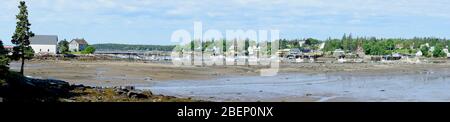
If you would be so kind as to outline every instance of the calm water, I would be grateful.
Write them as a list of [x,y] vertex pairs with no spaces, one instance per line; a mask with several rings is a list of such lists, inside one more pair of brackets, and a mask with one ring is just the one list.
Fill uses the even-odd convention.
[[334,99],[345,98],[344,101],[348,100],[355,101],[450,101],[450,69],[442,69],[438,71],[428,70],[408,74],[406,73],[390,73],[376,75],[366,74],[337,73],[331,74],[318,74],[314,75],[296,74],[282,74],[272,77],[260,77],[256,76],[250,77],[244,77],[222,78],[214,80],[190,81],[173,81],[157,82],[149,86],[137,87],[143,89],[151,89],[154,93],[168,95],[183,97],[189,97],[206,100],[221,101],[304,101],[302,97],[314,98],[314,101],[328,101]]

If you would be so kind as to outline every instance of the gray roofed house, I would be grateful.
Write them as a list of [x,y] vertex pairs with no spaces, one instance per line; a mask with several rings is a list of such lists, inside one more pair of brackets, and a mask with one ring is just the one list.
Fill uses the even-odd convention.
[[88,44],[86,40],[84,39],[75,39],[71,41],[75,41],[79,44]]
[[72,51],[76,52],[84,50],[88,45],[87,41],[84,39],[73,39],[69,44],[69,50]]
[[30,45],[34,51],[35,53],[42,54],[42,53],[49,54],[56,54],[57,52],[57,50],[58,36],[54,35],[35,35],[35,36],[30,38]]
[[37,35],[35,36],[30,38],[30,45],[57,45],[58,40],[58,36],[54,35]]

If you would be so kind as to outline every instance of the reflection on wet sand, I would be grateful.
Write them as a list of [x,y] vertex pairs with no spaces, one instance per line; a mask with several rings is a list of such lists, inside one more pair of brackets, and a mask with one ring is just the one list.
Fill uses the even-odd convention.
[[417,74],[404,74],[388,73],[375,75],[354,73],[336,73],[308,75],[295,73],[282,74],[272,77],[264,77],[252,76],[229,78],[223,78],[214,80],[196,81],[187,81],[183,80],[168,82],[159,82],[147,87],[139,87],[142,89],[150,89],[156,93],[196,98],[201,99],[217,101],[315,101],[320,102],[335,101],[450,101],[450,69],[442,69],[440,70],[430,70]]

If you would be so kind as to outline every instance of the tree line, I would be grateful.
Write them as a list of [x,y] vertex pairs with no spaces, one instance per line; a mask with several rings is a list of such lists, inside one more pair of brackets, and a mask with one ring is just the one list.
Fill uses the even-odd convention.
[[[257,47],[264,45],[266,46],[266,50],[259,49],[261,50],[258,50],[262,53],[269,54],[269,56],[272,52],[272,42],[268,41],[260,42],[253,40],[248,39],[242,40],[217,39],[217,40],[214,39],[206,41],[202,41],[194,40],[187,44],[177,45],[174,49],[174,51],[196,51],[201,49],[202,52],[206,51],[210,51],[215,47],[221,50],[217,50],[219,51],[224,52],[228,52],[232,50],[239,50],[246,55],[248,55],[250,47],[256,46]],[[320,40],[312,38],[308,38],[306,39],[292,39],[294,40],[283,39],[275,40],[280,43],[277,45],[279,45],[278,49],[290,49],[297,48],[302,50],[306,49],[310,50],[314,50],[318,49],[321,42]],[[299,43],[303,41],[304,42],[301,46]],[[237,48],[238,49],[233,49],[233,48]]]
[[[312,50],[319,50],[320,44],[325,43],[323,49],[320,51],[328,52],[332,52],[338,49],[342,50],[348,53],[358,53],[358,51],[363,51],[361,52],[367,55],[389,55],[395,53],[407,54],[414,55],[418,52],[422,52],[423,56],[430,57],[445,57],[448,55],[442,50],[450,45],[450,40],[430,37],[415,37],[411,39],[395,38],[387,38],[365,37],[354,37],[350,34],[344,34],[343,38],[337,39],[329,38],[325,40],[320,40],[312,38],[300,39],[282,39],[278,40],[279,44],[279,49],[289,49]],[[231,45],[240,43],[244,45],[243,49],[247,55],[248,54],[248,50],[251,45],[257,45],[261,44],[255,41],[246,39],[242,41],[230,40],[223,39],[214,41],[216,40],[198,42],[194,44],[195,41],[191,41],[191,43],[183,45],[179,45],[175,47],[175,51],[181,51],[182,49],[186,51],[191,51],[198,50],[201,45],[201,50],[204,51],[214,46],[219,47],[225,47],[222,51],[227,53]],[[271,44],[269,41],[267,53],[271,54],[270,53],[271,49],[270,50]],[[430,49],[434,48],[434,50]]]
[[[337,49],[341,49],[347,52],[356,52],[358,48],[362,48],[366,55],[388,55],[394,53],[411,54],[415,54],[420,51],[423,53],[423,56],[430,57],[444,57],[448,55],[442,50],[450,45],[450,40],[431,37],[427,37],[423,38],[419,37],[415,37],[411,39],[395,38],[387,38],[365,37],[358,37],[354,38],[351,34],[349,35],[345,35],[340,39],[333,39],[329,38],[323,42],[325,43],[324,51],[333,51]],[[430,48],[434,48],[434,50],[430,51]]]

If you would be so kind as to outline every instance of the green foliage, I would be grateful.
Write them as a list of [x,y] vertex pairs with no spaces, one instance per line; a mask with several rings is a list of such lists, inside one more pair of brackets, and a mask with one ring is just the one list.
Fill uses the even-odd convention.
[[223,50],[221,51],[226,52],[227,51],[227,47],[226,49],[227,45],[227,42],[224,38],[222,41]]
[[422,46],[420,49],[421,53],[422,51],[423,56],[429,57],[430,56],[429,51],[430,48],[426,46]]
[[92,46],[88,45],[90,46],[88,46],[82,51],[80,52],[83,54],[93,54],[96,50],[96,48]]
[[341,40],[337,39],[328,39],[325,44],[324,51],[334,51],[336,49],[343,49],[342,47]]
[[311,46],[319,44],[321,42],[318,40],[313,38],[309,38],[305,40],[305,44],[309,46]]
[[[297,48],[301,48],[299,42],[301,41],[305,41],[303,40],[296,39],[290,40],[284,39],[280,39],[279,41],[279,45],[280,49],[286,49]],[[313,40],[312,37],[311,40]]]
[[58,43],[59,52],[62,54],[66,54],[70,52],[69,49],[69,42],[65,39],[61,41]]
[[290,46],[291,44],[289,43],[291,42],[286,39],[281,39],[280,42],[280,46],[279,44],[281,50],[282,49],[287,49],[289,44]]
[[433,57],[447,57],[447,55],[443,50],[443,46],[441,45],[437,45],[439,46],[436,46],[432,53]]
[[19,14],[17,16],[16,14],[17,24],[16,29],[14,34],[13,34],[11,42],[17,46],[14,47],[13,58],[11,58],[17,60],[22,59],[21,71],[19,72],[23,74],[23,70],[24,62],[25,59],[29,59],[31,58],[29,53],[33,51],[32,50],[30,46],[30,41],[29,39],[34,36],[34,33],[30,31],[30,27],[31,25],[28,19],[28,12],[27,7],[24,1],[20,1],[20,5],[18,6],[19,10]]
[[[450,40],[434,38],[418,38],[416,37],[412,39],[401,39],[397,38],[387,39],[371,37],[372,38],[361,37],[354,39],[350,36],[344,35],[342,39],[332,39],[330,38],[325,41],[326,42],[325,46],[324,51],[333,51],[336,49],[342,49],[348,52],[355,52],[358,46],[362,46],[366,55],[386,55],[394,53],[412,54],[416,53],[417,49],[421,50],[424,56],[428,56],[430,57],[434,54],[428,53],[429,47],[425,46],[420,46],[427,43],[431,46],[442,45],[446,45],[450,44]],[[444,54],[439,54],[440,57]],[[397,45],[399,46],[397,50]],[[441,52],[436,52],[439,53]]]
[[35,53],[31,46],[24,47],[23,50],[23,54],[25,55],[22,55],[20,47],[17,46],[13,48],[13,55],[9,58],[12,60],[17,60],[24,59],[29,60],[33,58]]
[[31,48],[33,47],[29,46],[25,48],[24,49],[24,57],[22,58],[29,60],[33,58],[35,53],[35,51]]
[[395,48],[395,44],[393,39],[389,39],[385,42],[383,43],[385,43],[385,47],[383,47],[387,50],[394,50]]
[[[434,55],[428,51],[429,47],[423,45],[427,44],[427,43],[431,46],[441,45],[441,48],[446,46],[450,44],[450,40],[434,38],[418,38],[416,37],[411,39],[391,38],[388,39],[371,37],[357,37],[355,38],[350,35],[344,35],[342,39],[335,39],[329,38],[323,42],[325,42],[325,46],[323,51],[328,52],[333,51],[337,49],[346,49],[345,52],[356,53],[358,50],[358,48],[362,48],[365,54],[370,55],[389,55],[393,53],[409,54],[414,55],[417,51],[421,50],[424,56],[430,57]],[[290,40],[286,39],[279,39],[279,45],[280,49],[291,49],[295,48],[302,49],[317,49],[318,45],[321,41],[313,38],[303,39],[304,40],[294,39]],[[223,40],[223,46],[228,48],[222,48],[225,53],[235,41],[229,40]],[[261,44],[254,41],[246,40],[245,43],[246,50],[250,45]],[[207,47],[211,46],[213,43],[205,42],[200,46],[203,46],[203,51]],[[271,51],[270,42],[269,42],[267,50],[260,50],[263,52],[267,52],[269,55]],[[185,45],[183,46],[190,47],[191,50],[193,50],[195,46],[191,40],[191,44]],[[443,56],[443,52],[437,52],[436,56]],[[306,42],[301,47],[299,43],[301,40]],[[188,47],[183,49],[189,49]],[[181,49],[182,45],[179,49]]]
[[390,50],[386,50],[386,49],[385,45],[381,42],[368,42],[366,43],[365,43],[363,47],[364,47],[364,50],[365,54],[370,55],[383,55],[390,54],[391,52]]
[[392,52],[394,52],[402,54],[415,54],[416,52],[417,51],[407,48],[409,49],[404,49],[406,48],[402,49],[397,49]]
[[345,33],[342,39],[342,46],[344,51],[353,51],[350,49],[352,49],[351,45],[353,44],[351,44],[353,40],[353,39],[351,35],[351,33],[348,37]]
[[343,37],[341,38],[343,39],[334,39],[328,38],[325,42],[324,52],[325,51],[333,51],[337,49],[341,49],[348,52],[353,52],[357,50],[358,44],[362,44],[362,39],[359,38],[355,39],[353,38],[351,34],[347,36],[345,33]]
[[8,51],[5,49],[4,48],[3,43],[0,39],[0,76],[6,75],[4,74],[7,73],[9,69],[9,67],[8,67],[10,59],[8,57],[8,55],[7,57]]
[[11,42],[16,45],[15,56],[21,57],[23,53],[30,44],[30,42],[29,38],[33,37],[34,35],[35,34],[30,31],[30,27],[31,25],[28,20],[28,15],[27,6],[26,6],[24,1],[21,1],[19,7],[20,11],[18,15],[16,17],[18,21],[17,23],[16,30],[12,37],[12,41]]

